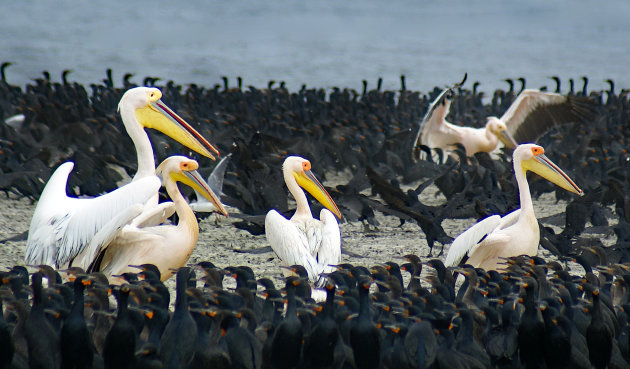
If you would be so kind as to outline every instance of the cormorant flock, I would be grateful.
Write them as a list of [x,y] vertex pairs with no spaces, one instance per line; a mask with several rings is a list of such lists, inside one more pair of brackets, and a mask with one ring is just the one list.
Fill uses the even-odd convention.
[[[291,92],[280,82],[270,81],[266,88],[244,87],[240,78],[209,87],[194,84],[183,86],[151,76],[142,81],[150,100],[135,116],[144,127],[153,128],[142,119],[159,113],[187,129],[204,147],[216,147],[224,160],[218,190],[198,178],[189,183],[211,200],[213,190],[222,198],[210,208],[236,209],[237,226],[259,236],[266,232],[265,213],[274,208],[280,217],[293,214],[285,185],[288,176],[310,192],[316,185],[321,196],[309,206],[318,213],[324,207],[341,216],[340,224],[357,221],[377,227],[376,211],[419,226],[431,248],[430,255],[407,254],[404,262],[384,260],[377,265],[327,264],[313,286],[313,277],[303,265],[286,263],[287,276],[282,286],[244,266],[216,267],[227,261],[212,260],[165,271],[177,275],[175,292],[163,284],[165,270],[149,262],[129,267],[113,285],[107,274],[91,263],[86,269],[71,265],[26,265],[0,271],[0,368],[573,368],[630,368],[630,253],[630,144],[630,103],[627,90],[615,91],[614,83],[605,91],[588,91],[586,76],[581,90],[561,91],[559,77],[555,93],[578,103],[578,115],[537,110],[536,145],[518,146],[532,160],[523,173],[539,161],[557,174],[553,183],[535,175],[527,177],[532,199],[549,192],[568,202],[565,219],[559,220],[560,233],[539,222],[539,244],[554,256],[547,260],[535,255],[500,256],[497,271],[472,266],[465,257],[454,266],[446,266],[442,256],[457,235],[447,234],[440,224],[446,219],[485,218],[509,213],[520,205],[511,147],[470,155],[459,140],[439,149],[417,142],[420,123],[441,103],[442,88],[423,93],[407,90],[403,75],[399,91],[370,88],[365,80],[363,90],[307,88]],[[98,196],[114,190],[123,178],[116,167],[133,177],[141,164],[117,109],[125,92],[137,87],[129,73],[117,88],[109,70],[104,80],[86,87],[70,81],[71,72],[65,70],[59,83],[46,73],[23,88],[11,84],[6,62],[2,64],[0,79],[0,190],[37,201],[54,170],[68,160],[81,169],[69,174],[67,188],[69,196]],[[522,89],[516,92],[514,81],[487,97],[476,82],[471,91],[460,84],[449,87],[450,121],[469,127],[485,127],[487,117],[502,117],[525,88],[525,79],[519,79]],[[147,129],[155,158],[182,155],[171,169],[153,168],[163,184],[180,180],[190,170],[211,171],[205,152],[194,144]],[[128,238],[128,228],[154,222],[155,213],[119,224],[115,237],[96,233],[103,263],[109,243]],[[323,183],[327,173],[346,171],[352,179],[333,188],[322,186],[310,171],[312,166]],[[418,196],[429,186],[435,186],[446,200],[442,205],[423,205]],[[290,156],[301,156],[297,168],[281,177],[282,163]],[[613,246],[584,235],[590,233],[615,235]],[[473,248],[487,244],[485,234],[471,244]],[[403,192],[400,184],[418,183],[417,187]],[[568,270],[567,261],[577,262],[581,269]],[[194,192],[183,186],[180,190],[191,200]],[[160,189],[160,205],[170,196]],[[226,280],[234,278],[236,288],[227,288]],[[435,242],[441,250],[434,256]]]

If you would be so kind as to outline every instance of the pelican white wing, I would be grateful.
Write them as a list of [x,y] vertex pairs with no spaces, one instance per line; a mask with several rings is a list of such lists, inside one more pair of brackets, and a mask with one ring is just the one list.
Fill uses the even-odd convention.
[[539,230],[526,177],[526,171],[530,170],[566,190],[582,196],[583,192],[562,170],[544,155],[544,149],[540,146],[533,144],[523,144],[516,147],[513,154],[513,164],[518,187],[521,207],[501,218],[496,214],[479,222],[456,238],[449,250],[445,264],[449,266],[458,264],[464,255],[469,254],[468,264],[488,270],[495,270],[500,266],[499,259],[523,254],[528,255],[533,255],[537,253],[540,237]]
[[[138,217],[130,213],[126,217],[122,215],[113,219],[96,235],[88,248],[89,255],[85,260],[90,260],[89,271],[100,271],[109,276],[120,274],[133,269],[130,265],[153,264],[160,270],[162,281],[171,277],[173,268],[179,268],[185,264],[196,246],[199,231],[196,217],[179,191],[177,182],[183,183],[197,190],[227,217],[227,213],[216,196],[197,172],[198,162],[182,156],[173,156],[166,159],[157,169],[168,194],[173,201],[151,209]],[[179,219],[178,224],[154,224],[160,220],[164,220],[174,207]],[[142,208],[136,210],[142,213]],[[112,282],[121,282],[119,279]]]
[[70,266],[77,266],[91,273],[91,267],[103,247],[111,243],[118,235],[120,231],[142,213],[143,207],[141,204],[136,204],[127,208],[104,225],[94,236],[86,248],[85,246],[80,253],[75,257]]
[[[138,170],[131,183],[107,194],[93,199],[80,199],[67,197],[66,190],[68,177],[74,165],[72,162],[64,163],[54,172],[41,195],[30,225],[25,260],[28,264],[45,264],[58,267],[66,267],[77,255],[81,253],[99,230],[118,215],[125,212],[131,206],[149,204],[143,209],[148,211],[157,204],[157,200],[160,181],[155,175],[155,162],[150,140],[143,128],[152,128],[162,132],[195,151],[214,160],[211,150],[217,154],[217,150],[194,129],[160,100],[162,96],[161,91],[155,88],[138,87],[128,90],[122,97],[118,107],[125,127],[135,146],[138,160]],[[149,214],[142,219],[146,222],[153,221]],[[219,204],[219,209],[225,211]],[[108,238],[103,233],[102,238]]]
[[479,244],[481,240],[494,231],[499,225],[501,221],[501,216],[497,215],[492,215],[480,221],[461,234],[454,240],[449,249],[445,262],[445,266],[456,266],[469,251],[474,247]]
[[317,238],[321,243],[321,229],[315,229],[312,227],[305,227],[298,223],[287,219],[274,210],[270,210],[265,219],[265,230],[267,239],[271,246],[283,265],[288,266],[299,264],[304,266],[307,271],[309,276],[309,280],[316,281],[320,272],[317,260],[311,253],[310,249],[316,247],[315,245]]
[[[335,217],[341,218],[341,214],[337,206],[328,193],[311,171],[311,165],[308,160],[295,156],[289,156],[283,164],[283,172],[286,185],[296,201],[297,207],[295,214],[288,220],[274,210],[269,211],[265,219],[265,230],[267,239],[272,248],[285,266],[302,265],[306,269],[310,282],[320,284],[319,275],[330,270],[329,264],[338,264],[341,259],[341,247],[339,226]],[[305,193],[301,188],[303,188],[316,198],[325,208],[320,213],[320,221],[313,218]]]
[[461,87],[468,77],[466,73],[461,82],[454,85],[443,90],[430,105],[420,125],[412,153],[412,158],[415,160],[422,158],[423,154],[420,149],[420,145],[424,145],[433,148],[438,148],[445,149],[452,144],[461,140],[461,133],[457,127],[447,122],[444,118],[449,114],[451,102],[454,97],[454,89]]
[[336,218],[328,209],[322,209],[320,213],[320,223],[322,224],[322,228],[321,232],[322,236],[321,242],[316,253],[316,259],[319,265],[320,273],[329,273],[334,271],[334,267],[329,266],[339,264],[341,260],[341,239],[339,226]]
[[[445,122],[445,118],[449,113],[451,101],[445,94],[453,94],[448,87],[438,96],[430,106],[419,127],[414,146],[413,155],[413,160],[418,160],[423,156],[419,149],[420,145],[425,145],[431,147],[438,147],[442,148],[452,143],[454,139],[450,136],[457,136],[458,132]],[[449,141],[446,143],[443,141]]]
[[133,219],[132,225],[139,228],[155,226],[162,224],[170,217],[176,212],[175,204],[170,201],[166,201],[158,204],[157,206],[153,207],[149,210],[144,210],[142,214],[137,217]]
[[448,252],[445,262],[445,266],[457,266],[465,255],[471,255],[483,240],[485,248],[485,243],[492,234],[497,231],[509,227],[518,221],[521,212],[520,208],[509,213],[502,217],[498,215],[493,215],[483,219],[461,234],[454,240]]
[[89,243],[96,233],[108,222],[118,214],[131,206],[138,204],[144,204],[156,194],[160,186],[160,180],[155,176],[139,179],[102,196],[89,199],[81,199],[68,197],[66,191],[68,177],[74,165],[71,161],[62,165],[54,172],[43,191],[30,224],[25,260],[27,264],[45,264],[58,267],[67,266]]
[[[101,245],[98,257],[90,270],[100,271],[108,277],[134,269],[128,265],[136,265],[148,263],[158,266],[178,264],[182,265],[181,261],[174,263],[174,259],[180,259],[175,255],[178,249],[167,247],[177,244],[182,241],[182,233],[178,234],[176,225],[167,225],[139,228],[129,225],[116,232],[115,237],[107,242]],[[160,268],[163,280],[167,279],[173,273],[167,268]],[[183,263],[187,260],[187,255]]]

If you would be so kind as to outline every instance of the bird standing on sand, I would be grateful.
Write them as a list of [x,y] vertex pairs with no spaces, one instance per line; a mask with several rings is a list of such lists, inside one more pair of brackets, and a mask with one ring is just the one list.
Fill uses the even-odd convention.
[[139,87],[127,91],[122,97],[118,108],[124,125],[136,148],[138,163],[138,170],[131,183],[99,197],[88,199],[80,199],[67,196],[66,189],[68,177],[74,165],[73,161],[64,163],[53,173],[41,195],[30,224],[25,257],[26,263],[32,265],[45,264],[61,268],[76,266],[86,269],[92,261],[90,252],[81,254],[97,232],[107,223],[121,214],[127,219],[129,215],[153,212],[161,213],[173,206],[168,204],[158,206],[158,192],[161,182],[155,175],[155,164],[152,145],[144,128],[152,128],[161,131],[191,149],[214,160],[212,152],[219,154],[216,149],[185,121],[164,104],[160,99],[163,94],[156,88]]
[[[286,158],[283,164],[283,173],[286,185],[296,201],[297,209],[291,219],[287,219],[275,210],[268,211],[265,221],[266,238],[284,266],[290,266],[296,264],[302,265],[306,268],[310,282],[317,282],[320,273],[331,272],[335,269],[329,265],[339,264],[341,257],[341,237],[339,227],[335,216],[341,219],[341,214],[337,206],[324,188],[311,171],[311,163],[305,159],[294,155]],[[304,188],[320,202],[326,209],[321,210],[319,220],[313,218],[306,195],[300,187]]]
[[[161,178],[165,188],[175,207],[179,220],[178,225],[162,224],[171,214],[161,217],[153,217],[137,224],[129,224],[122,228],[106,226],[95,235],[88,249],[95,250],[95,261],[88,270],[100,271],[109,276],[136,271],[131,265],[153,264],[159,269],[162,282],[172,275],[174,269],[184,266],[196,245],[199,233],[198,223],[194,213],[178,189],[177,182],[181,182],[191,187],[206,198],[217,210],[227,217],[227,212],[220,201],[197,171],[198,163],[191,159],[181,156],[172,156],[163,161],[157,169],[157,174]],[[131,222],[132,218],[123,223]]]
[[482,220],[471,227],[456,238],[449,249],[445,262],[446,266],[454,266],[459,264],[465,256],[469,257],[465,262],[475,267],[483,268],[487,270],[494,270],[498,268],[500,259],[523,254],[533,256],[537,254],[540,236],[538,223],[535,215],[528,183],[526,177],[526,173],[529,169],[566,190],[582,196],[583,192],[564,172],[545,156],[543,147],[533,144],[524,144],[517,147],[513,154],[513,164],[520,197],[521,208],[514,211],[504,216],[493,215]]

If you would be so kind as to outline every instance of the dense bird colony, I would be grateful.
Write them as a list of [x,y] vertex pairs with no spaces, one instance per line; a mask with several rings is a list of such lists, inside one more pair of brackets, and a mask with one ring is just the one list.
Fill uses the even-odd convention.
[[[566,122],[566,116],[539,116],[534,128],[537,146],[530,146],[536,158],[544,153],[554,161],[544,161],[567,185],[562,188],[536,175],[526,177],[533,200],[550,193],[569,204],[563,217],[545,220],[557,224],[556,230],[539,222],[539,243],[550,257],[519,255],[502,258],[500,271],[476,268],[465,259],[447,268],[444,257],[457,234],[448,234],[441,225],[448,220],[504,215],[520,206],[511,148],[467,155],[464,145],[455,143],[442,150],[416,144],[419,125],[443,89],[424,93],[407,90],[402,77],[400,91],[387,91],[365,85],[363,91],[335,88],[330,91],[306,87],[294,92],[273,81],[265,88],[229,84],[228,79],[210,88],[198,85],[182,86],[147,76],[141,85],[159,87],[164,103],[215,145],[225,161],[208,181],[237,222],[232,224],[255,235],[265,234],[265,215],[272,209],[287,217],[294,213],[281,170],[284,159],[295,154],[311,162],[293,177],[310,175],[311,163],[322,181],[338,172],[351,173],[347,181],[325,189],[313,176],[309,178],[330,198],[323,204],[309,200],[314,215],[325,206],[341,212],[340,228],[353,221],[377,228],[384,216],[417,225],[429,244],[429,255],[406,254],[404,259],[366,264],[343,262],[327,268],[315,287],[304,265],[286,265],[288,277],[280,279],[256,273],[254,265],[227,266],[230,260],[204,261],[166,272],[150,262],[125,271],[114,286],[98,268],[56,270],[48,265],[19,266],[0,272],[0,367],[29,368],[327,368],[630,368],[629,302],[630,296],[630,154],[630,101],[626,90],[616,91],[612,80],[607,91],[588,91],[586,77],[581,90],[556,92],[571,101],[580,101],[579,118]],[[128,74],[119,88],[110,77],[86,87],[70,82],[67,71],[57,83],[46,73],[24,88],[9,84],[3,63],[0,84],[0,187],[5,193],[37,201],[53,171],[63,162],[73,161],[78,169],[69,176],[69,196],[96,196],[114,190],[125,177],[136,174],[138,158],[116,109],[124,93],[136,85]],[[468,127],[486,127],[486,117],[502,117],[519,95],[512,82],[488,97],[474,84],[470,90],[461,85],[451,89],[449,121]],[[180,154],[197,160],[206,174],[214,167],[210,162],[163,135],[147,129],[157,160]],[[441,204],[421,202],[421,195],[431,187],[445,199]],[[162,280],[164,274],[176,274],[176,288],[169,288]],[[610,234],[614,241],[605,244],[588,234]],[[192,200],[193,191],[181,186],[182,193]],[[209,207],[199,198],[193,209]],[[169,197],[160,189],[160,204]],[[472,244],[484,245],[485,234]],[[426,154],[414,161],[416,149]],[[580,267],[567,268],[568,260]]]

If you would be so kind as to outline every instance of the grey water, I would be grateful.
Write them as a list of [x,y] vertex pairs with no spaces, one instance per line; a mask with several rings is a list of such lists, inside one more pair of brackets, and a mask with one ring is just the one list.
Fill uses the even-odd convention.
[[291,91],[302,86],[328,88],[335,86],[361,89],[363,79],[373,88],[378,78],[383,77],[383,89],[399,89],[401,74],[406,76],[407,88],[422,91],[457,82],[468,72],[468,82],[481,81],[480,89],[487,92],[508,86],[502,79],[525,77],[529,88],[556,87],[551,75],[561,76],[563,93],[568,91],[568,78],[576,79],[576,89],[582,89],[582,75],[590,78],[589,89],[606,89],[605,79],[612,78],[620,88],[630,88],[630,2],[626,0],[587,1],[583,0],[536,0],[518,1],[496,0],[402,0],[386,1],[370,0],[352,1],[332,0],[154,1],[4,0],[0,6],[0,60],[15,63],[6,71],[9,83],[23,86],[47,71],[58,81],[63,69],[72,69],[69,79],[86,85],[103,80],[106,68],[113,68],[115,84],[120,86],[123,73],[134,73],[133,82],[140,83],[145,76],[155,76],[182,84],[195,83],[207,87],[221,82],[221,76],[227,76],[233,86],[238,75],[246,86],[266,87],[268,81],[284,81]]

